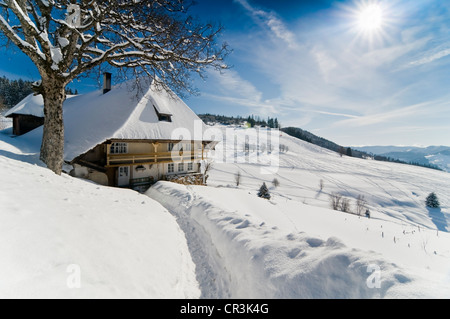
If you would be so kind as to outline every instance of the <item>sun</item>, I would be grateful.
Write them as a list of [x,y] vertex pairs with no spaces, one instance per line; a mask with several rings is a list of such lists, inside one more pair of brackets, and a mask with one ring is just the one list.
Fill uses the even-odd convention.
[[359,9],[357,13],[357,24],[359,29],[364,32],[373,32],[378,30],[382,28],[383,24],[383,18],[384,16],[382,7],[379,4],[373,3],[371,4],[367,4]]
[[394,33],[398,28],[396,27],[399,21],[397,17],[398,15],[398,9],[395,4],[395,3],[382,0],[351,0],[349,3],[341,5],[341,15],[343,24],[347,29],[348,32],[354,36],[354,41],[351,43],[368,43],[371,49],[384,44],[391,40]]

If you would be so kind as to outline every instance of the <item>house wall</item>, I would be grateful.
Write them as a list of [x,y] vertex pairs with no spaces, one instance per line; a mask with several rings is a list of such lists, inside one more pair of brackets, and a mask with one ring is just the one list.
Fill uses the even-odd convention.
[[105,165],[106,163],[106,157],[105,159],[106,153],[106,149],[105,145],[98,145],[98,146],[83,155],[83,160],[100,165]]
[[[152,164],[148,165],[136,165],[132,166],[132,178],[141,178],[152,177],[156,180],[160,179],[159,178],[158,174],[159,170],[157,164]],[[138,169],[140,170],[135,169],[140,166],[144,166],[144,170]]]
[[22,135],[27,133],[43,125],[44,123],[44,118],[29,115],[15,114],[13,116],[13,134],[16,135]]
[[[200,160],[194,160],[192,161],[187,161],[183,162],[183,170],[181,171],[178,170],[178,162],[161,164],[163,167],[163,175],[180,175],[192,173],[199,173],[200,171]],[[174,164],[174,170],[173,172],[169,172],[169,166],[170,164]],[[192,162],[192,168],[190,171],[188,168],[188,164]]]
[[93,169],[80,165],[76,164],[74,164],[74,168],[73,169],[70,173],[71,176],[79,178],[86,179],[90,180],[98,184],[106,186],[109,186],[109,179],[107,174],[102,172],[97,171]]
[[128,153],[131,154],[145,154],[154,153],[154,148],[152,143],[128,143]]
[[[117,142],[113,141],[99,145],[93,149],[79,157],[75,162],[79,165],[76,170],[76,176],[89,179],[100,182],[104,185],[126,187],[144,183],[151,183],[163,179],[167,176],[171,176],[191,174],[200,172],[200,167],[202,144],[201,142],[189,143],[183,143],[177,146],[169,146],[169,142],[158,142],[154,141],[138,142],[131,142],[127,143],[127,154],[111,154],[111,143]],[[174,168],[173,172],[169,172],[169,165],[172,160],[168,154],[171,147],[178,149],[182,147],[185,151],[183,160],[184,166],[181,172],[178,166],[179,161],[173,162]],[[191,159],[189,152],[189,147],[193,151],[197,152],[197,158]],[[124,167],[128,167],[128,176],[124,176]],[[158,162],[154,164],[156,154]],[[192,169],[189,169],[189,163],[192,163]],[[126,141],[117,141],[119,143],[126,143]],[[157,153],[155,153],[155,145],[157,145]],[[120,172],[123,175],[119,178]]]

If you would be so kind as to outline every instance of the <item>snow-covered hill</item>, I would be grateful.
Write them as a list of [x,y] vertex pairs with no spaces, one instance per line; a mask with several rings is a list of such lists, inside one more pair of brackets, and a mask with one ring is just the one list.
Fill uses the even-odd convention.
[[[272,174],[262,174],[261,166],[242,162],[243,155],[250,159],[256,154],[247,153],[240,148],[254,132],[236,127],[233,131],[234,143],[217,146],[216,162],[208,180],[210,187],[186,186],[158,183],[147,194],[160,202],[177,217],[186,233],[194,262],[209,271],[200,272],[197,266],[197,275],[204,297],[299,298],[438,297],[450,297],[450,269],[449,198],[450,181],[448,173],[406,165],[349,158],[282,134],[279,144],[289,148],[287,152],[279,154],[279,169]],[[364,195],[371,213],[371,219],[350,214],[329,210],[331,193],[339,193],[350,200],[352,211],[357,195]],[[432,191],[438,193],[442,209],[432,210],[425,208],[425,197]],[[272,197],[270,201],[258,198],[256,194],[263,181],[269,186]],[[270,163],[275,161],[263,157],[277,155],[260,155],[262,162]],[[372,288],[378,274],[380,281],[380,288]],[[235,183],[237,172],[241,173],[240,186]],[[280,184],[277,188],[270,183],[276,178]],[[324,186],[320,189],[321,179]]]
[[[208,187],[179,185],[166,182],[158,182],[143,196],[132,191],[103,187],[64,175],[59,177],[39,165],[36,141],[27,141],[25,137],[10,138],[7,131],[0,132],[0,257],[0,297],[48,297],[75,298],[79,297],[220,298],[450,298],[450,193],[450,181],[448,173],[407,165],[349,158],[282,134],[279,141],[284,152],[267,154],[264,149],[251,146],[255,131],[235,128],[230,132],[235,141],[229,145],[218,144],[214,168],[209,174]],[[337,192],[350,200],[352,212],[357,195],[364,195],[372,218],[330,210],[330,195]],[[435,191],[441,203],[441,208],[433,210],[425,208],[425,196]],[[256,194],[263,181],[268,185],[272,198],[268,200],[258,198]],[[235,178],[238,170],[241,174],[240,186],[236,186]],[[263,170],[257,161],[273,165]],[[78,278],[82,288],[73,287]],[[280,186],[271,185],[275,177]],[[247,143],[248,150],[240,148]]]
[[195,276],[195,267],[190,256],[184,235],[173,217],[158,203],[133,191],[104,187],[65,175],[59,177],[41,166],[36,153],[23,153],[20,148],[25,146],[17,138],[11,139],[0,130],[0,298],[198,298],[200,294]]

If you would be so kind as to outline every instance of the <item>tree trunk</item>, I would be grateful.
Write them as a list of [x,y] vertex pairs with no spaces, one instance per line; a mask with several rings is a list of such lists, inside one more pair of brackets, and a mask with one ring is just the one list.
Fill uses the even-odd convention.
[[45,117],[43,135],[40,155],[40,159],[45,163],[50,170],[59,175],[61,175],[64,158],[64,136],[63,113],[63,104],[66,97],[65,92],[65,87],[60,80],[49,80],[42,83],[43,88],[44,108],[44,113]]

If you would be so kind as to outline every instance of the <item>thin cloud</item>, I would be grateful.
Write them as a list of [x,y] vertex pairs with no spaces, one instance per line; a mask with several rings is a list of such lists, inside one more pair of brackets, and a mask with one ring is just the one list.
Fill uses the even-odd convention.
[[444,49],[436,53],[432,53],[418,60],[411,62],[410,65],[414,66],[418,66],[430,63],[436,60],[438,60],[447,56],[450,55],[450,48],[446,49]]
[[340,113],[331,112],[321,111],[317,111],[315,112],[320,114],[334,116],[340,117],[353,118],[355,119],[360,118],[359,116],[355,115]]
[[255,113],[263,115],[270,115],[276,113],[277,109],[272,102],[263,100],[263,93],[256,88],[252,83],[244,79],[234,70],[227,70],[221,73],[213,71],[209,71],[208,76],[212,79],[211,83],[216,83],[214,88],[209,88],[208,92],[205,92],[201,95],[222,102],[226,102],[231,105],[237,105],[246,107],[254,110]]
[[242,6],[257,22],[262,24],[269,28],[269,29],[275,37],[280,39],[287,43],[290,48],[294,48],[298,47],[295,34],[289,30],[283,22],[275,13],[256,8],[250,5],[247,0],[233,0]]
[[381,123],[385,124],[389,122],[393,122],[399,120],[403,122],[407,119],[413,116],[425,115],[425,114],[429,113],[431,107],[436,105],[436,102],[432,101],[427,101],[429,102],[420,103],[393,110],[389,112],[380,113],[361,116],[350,119],[340,121],[336,123],[336,126],[341,126],[364,127]]
[[260,102],[262,98],[262,93],[250,82],[242,78],[239,73],[233,70],[227,70],[221,73],[209,70],[208,73],[208,77],[213,78],[213,82],[217,84],[217,90],[224,95],[231,96],[244,97],[249,100]]

